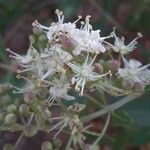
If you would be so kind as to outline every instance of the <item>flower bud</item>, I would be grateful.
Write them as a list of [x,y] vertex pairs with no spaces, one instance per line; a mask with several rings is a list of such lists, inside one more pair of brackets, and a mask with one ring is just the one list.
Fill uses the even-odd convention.
[[111,70],[116,71],[119,69],[121,64],[120,63],[120,62],[114,59],[112,60],[110,60],[109,63]]
[[123,80],[122,85],[124,88],[128,89],[129,88],[133,88],[134,84],[132,81],[128,80]]
[[145,87],[142,83],[135,83],[134,88],[136,91],[143,91]]
[[46,119],[44,120],[49,120],[51,117],[51,112],[47,109],[46,109],[42,111],[41,114],[42,118]]
[[24,100],[27,104],[31,104],[34,103],[35,99],[35,94],[31,92],[28,92],[24,93],[24,94],[23,98],[24,96]]
[[37,134],[37,128],[33,127],[35,126],[28,125],[24,127],[24,135],[27,137],[32,137]]
[[12,113],[16,111],[17,107],[14,105],[12,104],[7,107],[7,112],[8,112]]
[[53,146],[56,148],[60,148],[62,144],[62,141],[59,139],[55,139],[53,142]]
[[10,125],[16,123],[17,118],[16,117],[13,113],[10,113],[6,115],[5,119],[5,123]]
[[20,104],[19,111],[21,114],[25,114],[29,112],[29,110],[30,110],[28,105],[26,104],[22,104],[21,106]]
[[76,40],[75,42],[72,38],[68,38],[67,36],[63,36],[62,41],[61,39],[61,44],[62,44],[64,49],[74,49],[77,43],[76,44]]
[[52,142],[46,141],[42,144],[41,149],[42,150],[53,150],[53,147],[51,143]]
[[103,66],[99,63],[95,63],[94,66],[94,71],[100,74],[103,73]]

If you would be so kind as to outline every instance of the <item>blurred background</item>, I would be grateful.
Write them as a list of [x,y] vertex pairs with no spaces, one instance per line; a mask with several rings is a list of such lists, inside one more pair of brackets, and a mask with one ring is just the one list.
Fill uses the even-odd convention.
[[[37,20],[42,24],[49,25],[53,21],[57,21],[57,18],[54,12],[57,8],[63,11],[65,15],[65,21],[72,21],[77,18],[78,15],[82,15],[84,17],[87,15],[91,15],[91,23],[94,29],[101,29],[101,35],[104,36],[109,34],[114,26],[117,26],[118,35],[124,35],[127,43],[133,39],[137,36],[137,32],[141,32],[143,34],[143,38],[140,39],[137,50],[131,53],[131,57],[140,60],[144,64],[150,62],[150,0],[0,0],[0,79],[0,83],[8,82],[14,80],[14,74],[7,71],[9,64],[8,54],[5,51],[6,48],[9,48],[16,52],[24,54],[28,48],[29,44],[29,35],[32,34],[32,21]],[[126,127],[113,125],[109,130],[109,135],[116,140],[108,141],[103,140],[103,145],[102,150],[150,150],[150,100],[148,100],[150,95],[149,96],[148,91],[145,95],[135,102],[131,103],[122,109],[126,110],[134,121],[133,125]],[[26,148],[37,144],[41,139],[44,135],[39,134],[35,137],[30,139],[26,139]],[[9,142],[14,142],[10,134],[4,135],[6,136],[0,134],[0,143],[1,145],[4,141]],[[99,121],[95,120],[94,123],[96,127],[101,125]]]

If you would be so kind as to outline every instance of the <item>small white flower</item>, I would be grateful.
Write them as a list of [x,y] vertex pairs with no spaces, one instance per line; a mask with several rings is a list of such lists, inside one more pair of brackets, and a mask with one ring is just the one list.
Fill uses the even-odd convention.
[[72,71],[76,74],[72,79],[72,84],[76,83],[75,90],[79,91],[80,89],[79,87],[81,87],[81,89],[80,95],[83,95],[84,88],[86,83],[90,81],[95,81],[103,77],[108,75],[109,73],[110,75],[110,72],[104,73],[106,74],[101,74],[101,75],[93,71],[93,66],[92,66],[94,62],[97,55],[95,55],[95,57],[91,60],[89,60],[89,54],[88,54],[85,61],[82,65],[78,64],[76,64],[76,65],[69,62],[67,64],[71,67]]
[[104,43],[107,43],[112,49],[113,50],[116,52],[118,52],[124,55],[125,54],[126,54],[132,51],[136,48],[137,40],[138,39],[142,37],[142,34],[140,33],[138,33],[136,38],[129,43],[130,44],[125,45],[125,41],[124,37],[119,38],[115,33],[115,28],[113,32],[112,33],[112,34],[114,37],[115,38],[114,45],[111,44],[107,42]]
[[50,95],[48,99],[49,102],[52,103],[53,103],[56,98],[62,98],[66,100],[73,100],[76,98],[67,94],[69,89],[70,89],[70,85],[67,81],[66,75],[62,74],[60,80],[56,79],[55,79],[51,82],[50,83],[51,86],[49,91]]
[[40,24],[36,21],[33,23],[33,26],[40,28],[41,28],[46,31],[47,35],[47,37],[51,43],[51,41],[59,42],[62,35],[65,35],[71,38],[72,37],[73,39],[74,35],[71,33],[75,31],[76,27],[76,22],[82,18],[80,15],[79,17],[76,21],[72,23],[68,22],[69,23],[64,23],[64,17],[63,12],[57,9],[56,9],[55,13],[57,14],[58,18],[58,22],[54,23],[52,23],[50,27],[47,27]]
[[31,63],[35,58],[38,52],[36,50],[32,45],[33,44],[31,44],[28,50],[26,55],[20,55],[14,52],[9,49],[7,49],[5,50],[12,54],[9,55],[9,57],[13,58],[21,65],[27,65]]
[[123,79],[131,81],[135,83],[140,83],[146,85],[144,84],[149,84],[150,82],[150,70],[148,69],[147,69],[150,65],[150,64],[144,65],[146,66],[142,66],[142,64],[138,61],[133,59],[129,60],[129,63],[123,56],[124,68],[120,68],[118,69],[118,73]]
[[77,43],[77,47],[73,50],[74,55],[78,55],[82,52],[80,51],[85,51],[93,53],[97,53],[98,54],[102,52],[103,54],[106,50],[103,44],[104,39],[111,38],[112,36],[112,35],[105,37],[100,37],[100,30],[95,30],[97,31],[92,30],[92,26],[89,24],[90,18],[90,16],[86,16],[85,23],[85,25],[82,21],[83,25],[82,24],[81,29],[76,29],[74,33],[76,38]]
[[47,77],[51,77],[54,73],[58,72],[62,72],[61,73],[65,71],[64,67],[64,63],[70,61],[72,59],[72,55],[67,52],[62,50],[59,46],[60,45],[56,45],[52,47],[48,50],[52,52],[50,56],[44,60],[44,66],[42,67],[46,67],[45,72],[41,78],[41,80],[43,80],[47,78]]

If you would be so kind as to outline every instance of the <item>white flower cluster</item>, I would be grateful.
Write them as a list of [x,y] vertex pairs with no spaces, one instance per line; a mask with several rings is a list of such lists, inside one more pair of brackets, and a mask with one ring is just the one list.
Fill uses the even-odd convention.
[[[68,95],[68,91],[73,88],[74,83],[75,85],[75,90],[80,92],[80,96],[84,94],[86,84],[95,82],[111,75],[111,71],[106,69],[104,73],[97,73],[94,68],[94,64],[96,60],[98,54],[104,53],[108,51],[107,49],[108,47],[114,51],[120,53],[122,56],[124,64],[124,68],[119,68],[118,73],[123,79],[128,80],[132,80],[133,82],[145,84],[149,83],[150,72],[147,68],[150,66],[148,65],[141,67],[141,63],[135,60],[130,60],[128,63],[124,56],[124,55],[134,50],[137,43],[136,40],[142,36],[139,32],[137,37],[132,42],[127,45],[124,44],[124,37],[121,38],[117,37],[114,29],[109,36],[103,37],[100,36],[100,30],[93,30],[90,21],[90,16],[86,16],[85,21],[81,21],[81,27],[77,29],[77,24],[82,17],[80,15],[77,20],[73,22],[64,23],[64,16],[62,11],[56,10],[56,13],[58,17],[58,22],[54,22],[48,27],[42,25],[36,21],[33,23],[33,27],[39,29],[43,30],[44,33],[46,33],[48,41],[47,47],[39,52],[34,47],[32,42],[26,55],[20,55],[14,52],[9,49],[6,50],[10,53],[10,57],[15,59],[19,65],[18,73],[22,73],[26,72],[29,74],[30,78],[34,78],[38,82],[36,87],[39,86],[45,86],[49,87],[49,95],[48,99],[51,103],[58,98],[62,98],[67,100],[71,100],[76,99],[72,96]],[[109,38],[115,38],[114,45],[110,44],[105,40]],[[19,91],[21,92],[27,91],[23,89]]]

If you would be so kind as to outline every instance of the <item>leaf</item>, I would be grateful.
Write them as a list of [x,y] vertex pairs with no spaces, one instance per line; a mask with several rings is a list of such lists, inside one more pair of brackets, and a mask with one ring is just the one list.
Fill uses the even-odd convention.
[[114,124],[120,125],[121,126],[125,126],[130,125],[133,121],[129,116],[127,112],[123,111],[115,111],[113,114],[113,120]]
[[122,108],[122,109],[126,111],[133,120],[134,124],[140,126],[145,127],[149,127],[150,125],[150,103],[149,96],[150,96],[149,92],[147,93],[141,97],[133,101]]

